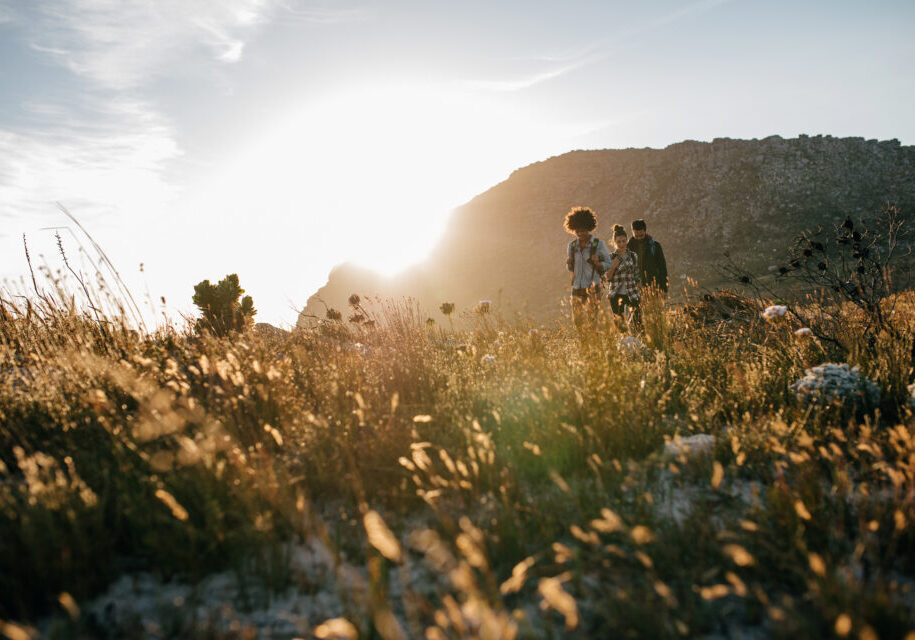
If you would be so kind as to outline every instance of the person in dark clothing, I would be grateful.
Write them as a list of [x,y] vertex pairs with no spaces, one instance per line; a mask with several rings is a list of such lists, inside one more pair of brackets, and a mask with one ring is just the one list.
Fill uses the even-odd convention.
[[644,219],[637,219],[632,222],[633,237],[628,241],[628,249],[638,255],[639,261],[639,268],[642,286],[657,289],[662,298],[666,298],[669,284],[666,261],[661,244],[647,234],[647,227]]

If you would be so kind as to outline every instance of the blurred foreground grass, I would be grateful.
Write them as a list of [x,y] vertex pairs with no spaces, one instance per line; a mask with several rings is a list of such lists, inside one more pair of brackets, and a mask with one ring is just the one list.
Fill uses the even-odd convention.
[[[695,635],[906,637],[915,627],[915,434],[907,386],[912,380],[913,306],[898,305],[906,332],[857,349],[854,313],[841,310],[844,350],[796,334],[787,320],[705,318],[656,304],[646,309],[646,350],[621,348],[618,328],[606,325],[584,344],[566,322],[545,328],[485,313],[469,331],[443,331],[407,303],[376,303],[369,323],[325,322],[289,333],[254,331],[222,339],[169,329],[145,336],[114,320],[91,317],[64,303],[2,305],[0,326],[0,615],[11,638],[45,615],[73,619],[55,628],[60,638],[93,635],[78,608],[124,573],[147,572],[192,583],[227,567],[276,592],[298,586],[283,551],[289,541],[322,540],[339,564],[363,567],[365,593],[341,593],[347,620],[310,619],[300,633],[329,637],[674,637]],[[880,406],[857,412],[847,404],[808,408],[788,388],[808,367],[829,361],[848,361],[882,388]],[[705,452],[663,451],[665,442],[698,434],[715,437]],[[175,637],[256,637],[244,629],[213,632],[187,624]],[[409,566],[424,559],[437,582],[415,586]],[[388,587],[394,577],[406,586],[396,593]]]

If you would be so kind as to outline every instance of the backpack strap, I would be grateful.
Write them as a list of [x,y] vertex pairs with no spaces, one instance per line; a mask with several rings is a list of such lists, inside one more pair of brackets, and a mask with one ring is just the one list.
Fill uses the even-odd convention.
[[[593,256],[597,254],[599,243],[599,238],[593,236],[588,246],[590,252],[588,257],[588,261]],[[573,240],[569,245],[569,258],[573,264],[573,272],[574,270],[574,253],[577,242],[577,240]],[[596,270],[602,275],[603,271],[599,269]]]
[[[594,236],[591,241],[590,250],[591,248],[590,257],[597,255],[598,248],[600,240]],[[598,272],[599,276],[603,276],[604,271],[602,267],[598,267],[594,269]]]

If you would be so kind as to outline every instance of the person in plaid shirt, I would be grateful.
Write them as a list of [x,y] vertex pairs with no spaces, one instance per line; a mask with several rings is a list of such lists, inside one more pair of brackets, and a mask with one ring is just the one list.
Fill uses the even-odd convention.
[[605,279],[609,282],[609,298],[612,312],[622,319],[627,308],[631,314],[631,325],[637,329],[641,327],[640,308],[640,295],[639,291],[640,277],[638,254],[627,249],[628,240],[626,232],[622,225],[616,224],[613,228],[613,243],[617,249],[611,254],[611,266],[605,275]]

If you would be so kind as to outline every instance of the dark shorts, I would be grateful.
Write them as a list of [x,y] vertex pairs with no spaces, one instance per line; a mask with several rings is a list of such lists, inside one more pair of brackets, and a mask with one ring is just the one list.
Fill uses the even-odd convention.
[[600,285],[595,287],[585,288],[580,289],[574,288],[571,289],[571,296],[574,298],[578,298],[584,300],[593,297],[600,298],[602,291]]

